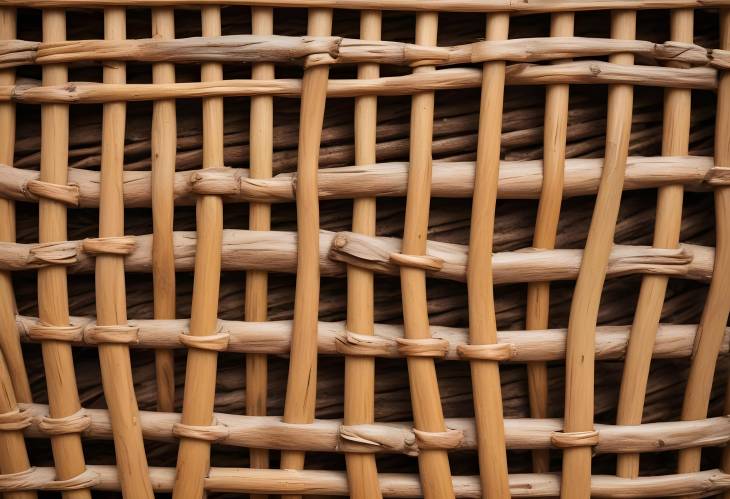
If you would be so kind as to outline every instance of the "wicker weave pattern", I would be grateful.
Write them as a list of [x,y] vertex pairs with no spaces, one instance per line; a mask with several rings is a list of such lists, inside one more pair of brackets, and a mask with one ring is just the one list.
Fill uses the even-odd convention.
[[[369,0],[305,1],[229,0],[223,4],[252,7],[251,35],[221,35],[222,3],[204,0],[3,0],[0,4],[0,152],[0,450],[0,491],[13,498],[37,498],[37,491],[62,491],[64,497],[91,497],[92,490],[116,490],[133,499],[170,491],[176,499],[203,497],[209,491],[295,497],[320,494],[359,497],[603,497],[730,496],[730,446],[713,469],[700,470],[702,446],[724,446],[730,439],[728,418],[707,416],[718,356],[727,352],[730,272],[730,3],[722,0],[604,0],[600,1],[496,0]],[[435,92],[481,88],[476,161],[432,162]],[[543,161],[500,161],[505,85],[546,85]],[[565,160],[570,84],[608,84],[605,158]],[[651,360],[659,358],[692,358],[681,421],[641,424]],[[319,170],[320,144],[327,98],[355,98],[355,166]],[[389,424],[374,421],[375,358],[406,358],[414,421]],[[634,86],[665,87],[662,157],[629,157],[634,90]],[[376,163],[377,96],[412,96],[408,163]],[[100,171],[68,168],[69,106],[103,104]],[[652,246],[613,245],[623,190],[658,189],[654,242]],[[532,248],[493,254],[496,199],[539,199]],[[473,198],[469,246],[428,241],[430,197]],[[429,322],[427,277],[467,283],[470,326],[465,329],[433,327]],[[301,99],[296,174],[273,174],[274,97]],[[604,280],[642,273],[641,289],[632,326],[596,327]],[[700,324],[659,324],[669,277],[709,283],[709,291]],[[218,354],[225,351],[246,354],[246,415],[214,413]],[[230,168],[224,163],[224,97],[251,97],[249,169]],[[151,171],[124,171],[126,102],[152,101]],[[176,171],[176,99],[199,99],[202,104],[202,165],[191,171]],[[470,363],[474,418],[444,418],[436,367],[439,360]],[[684,190],[713,192],[716,212],[716,247],[680,243]],[[344,419],[314,419],[319,355],[345,356]],[[41,105],[41,171],[14,169],[15,103]],[[692,90],[717,91],[715,158],[689,156]],[[562,199],[579,195],[597,196],[584,250],[555,249]],[[594,425],[594,361],[624,359],[616,425]],[[98,348],[107,411],[81,408],[71,348],[81,344]],[[504,420],[499,367],[504,361],[527,364],[531,419]],[[527,282],[526,331],[497,331],[494,285]],[[485,39],[456,46],[438,46],[439,12],[485,13]],[[138,411],[130,357],[134,348],[155,348],[158,412]],[[375,275],[400,276],[403,305],[403,325],[374,324]],[[125,272],[151,272],[154,280],[154,320],[127,319]],[[293,321],[268,321],[268,272],[296,273]],[[347,278],[347,319],[343,322],[319,322],[320,276]],[[95,272],[97,317],[70,317],[67,273]],[[220,273],[246,270],[243,321],[219,320]],[[267,355],[291,357],[283,417],[267,416]],[[79,7],[104,9],[104,40],[66,40],[66,10]],[[376,197],[406,197],[403,239],[376,236]],[[33,404],[20,341],[41,342],[49,404]],[[636,39],[637,9],[671,9],[671,40],[659,44]],[[38,272],[38,318],[16,315],[10,272]],[[354,199],[351,232],[320,231],[319,200]],[[550,281],[577,281],[566,329],[549,329]],[[412,44],[381,39],[382,10],[415,11],[415,37]],[[709,50],[694,43],[694,8],[719,8],[720,48]],[[611,10],[611,39],[574,37],[576,11]],[[15,201],[39,203],[39,243],[15,243]],[[564,420],[548,418],[548,361],[566,363]],[[551,13],[550,37],[509,39],[511,15]],[[275,35],[274,7],[308,7],[307,36]],[[99,209],[98,237],[68,241],[67,216],[77,207]],[[677,474],[640,477],[640,453],[679,450]],[[16,6],[43,9],[43,42],[16,40]],[[148,467],[143,440],[179,441],[177,469]],[[83,437],[114,439],[117,467],[86,463],[81,443]],[[210,467],[211,445],[250,447],[250,468]],[[152,8],[152,38],[126,39],[126,6]],[[176,319],[176,271],[195,271],[191,318]],[[175,39],[174,8],[200,7],[202,36]],[[123,233],[126,208],[151,207],[153,234],[133,237]],[[334,36],[333,9],[361,10],[359,39]],[[30,466],[25,438],[50,438],[56,468]],[[271,204],[296,202],[297,232],[271,231]],[[404,454],[418,460],[419,475],[389,473],[375,464],[380,454]],[[308,452],[344,453],[347,472],[304,469]],[[452,476],[448,453],[469,450],[478,454],[479,476]],[[103,63],[103,83],[68,82],[68,64]],[[249,230],[223,228],[223,209],[227,203],[249,203]],[[188,351],[182,414],[175,413],[174,350]],[[507,449],[532,450],[532,474],[509,474]],[[196,205],[197,232],[173,231],[174,207]],[[591,474],[593,455],[618,453],[616,477]],[[125,61],[151,64],[152,83],[126,83]],[[200,63],[200,82],[175,82],[175,64]],[[15,84],[15,67],[40,65],[42,82]],[[251,79],[224,79],[223,63],[251,64]],[[356,79],[329,78],[332,65],[358,65]],[[302,79],[276,78],[276,65],[301,66]],[[381,77],[382,65],[408,68],[408,74]],[[551,451],[562,454],[562,474],[551,473]],[[270,469],[269,450],[281,451],[280,469]]]

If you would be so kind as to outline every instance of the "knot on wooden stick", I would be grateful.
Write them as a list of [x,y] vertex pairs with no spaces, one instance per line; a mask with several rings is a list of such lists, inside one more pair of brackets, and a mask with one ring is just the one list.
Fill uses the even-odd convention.
[[219,167],[205,168],[195,172],[190,177],[191,189],[193,193],[200,195],[218,195],[218,196],[239,194],[241,190],[240,171],[236,169],[223,166],[225,167]]
[[14,473],[0,475],[0,488],[8,492],[14,491],[38,489],[42,490],[65,491],[77,490],[94,487],[99,484],[100,479],[98,474],[88,469],[70,479],[46,481],[44,474],[39,468],[32,467],[25,470]]
[[87,254],[98,255],[129,255],[136,249],[136,241],[134,237],[128,236],[108,236],[110,237],[90,238],[84,239],[82,243],[82,248]]
[[30,200],[46,199],[56,201],[64,204],[68,206],[79,207],[80,191],[79,186],[75,184],[66,185],[47,182],[36,179],[30,179],[25,184],[22,189],[26,197]]
[[589,431],[573,432],[553,432],[550,437],[552,445],[558,448],[564,449],[564,448],[587,447],[596,446],[599,442],[599,432],[594,430]]
[[222,323],[219,321],[215,332],[210,335],[193,335],[182,332],[179,335],[179,341],[184,345],[189,348],[220,352],[225,351],[228,347],[230,337],[229,333],[222,332]]
[[210,425],[191,425],[180,423],[175,423],[172,428],[172,434],[179,438],[187,438],[212,442],[226,439],[229,435],[229,428],[225,425],[216,422],[216,424]]
[[315,66],[326,65],[331,65],[336,63],[340,54],[340,47],[342,43],[342,38],[338,37],[332,37],[335,43],[332,46],[327,52],[320,52],[307,55],[304,60],[304,70]]
[[447,340],[435,338],[419,338],[415,339],[407,338],[396,338],[398,352],[403,356],[410,357],[428,357],[441,358],[446,356],[449,348],[449,343]]
[[505,343],[495,343],[493,344],[465,344],[457,346],[457,352],[460,358],[467,360],[483,360],[500,362],[509,360],[514,356],[515,348],[513,344]]
[[64,326],[60,325],[52,325],[41,321],[31,326],[28,331],[28,337],[35,341],[57,341],[78,342],[83,339],[83,327],[73,324]]
[[708,172],[705,177],[704,182],[712,187],[721,187],[730,185],[730,167],[713,166]]
[[362,356],[381,356],[379,357],[391,356],[397,351],[397,344],[395,340],[378,336],[355,333],[347,330],[344,335],[340,335],[335,338],[335,348],[337,352],[345,355]]
[[139,341],[139,327],[131,323],[124,325],[107,325],[103,326],[97,325],[92,325],[87,327],[84,332],[84,342],[88,344],[110,343],[125,344],[137,344]]
[[81,408],[80,410],[72,414],[58,418],[53,418],[46,416],[42,418],[38,426],[41,431],[48,435],[61,435],[66,434],[81,433],[87,430],[91,424],[91,417],[86,413],[85,409]]
[[424,450],[434,450],[455,449],[459,447],[463,441],[464,435],[461,430],[449,429],[443,432],[429,432],[413,428],[413,433],[414,432],[419,449]]
[[100,483],[100,479],[98,474],[88,469],[74,477],[64,480],[54,480],[40,486],[39,489],[46,490],[65,491],[76,490],[94,487]]
[[338,433],[339,437],[338,450],[350,453],[370,453],[386,451],[401,453],[411,456],[418,456],[418,450],[415,437],[413,433],[404,429],[383,427],[382,425],[366,424],[340,425]]
[[441,258],[427,255],[410,255],[399,253],[390,253],[389,258],[390,262],[397,265],[415,268],[427,271],[438,271],[443,268],[444,262]]
[[0,431],[17,431],[25,429],[31,425],[31,418],[27,413],[27,412],[16,407],[14,410],[0,414]]
[[70,265],[77,262],[78,250],[78,246],[76,242],[68,241],[39,243],[32,246],[29,251],[28,256],[28,263],[33,264]]
[[721,70],[730,70],[730,51],[726,50],[718,49],[713,49],[709,51],[710,65],[715,68]]

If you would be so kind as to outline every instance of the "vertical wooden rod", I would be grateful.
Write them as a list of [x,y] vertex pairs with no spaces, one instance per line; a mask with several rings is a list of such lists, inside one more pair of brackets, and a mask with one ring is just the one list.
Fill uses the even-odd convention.
[[[80,409],[79,399],[71,347],[67,342],[47,341],[42,343],[42,352],[48,395],[50,417],[57,418],[72,415]],[[68,180],[68,143],[69,123],[68,106],[60,104],[41,105],[41,154],[40,177],[42,181],[66,185]],[[39,318],[44,324],[69,326],[68,292],[66,269],[62,266],[49,266],[38,271],[38,298]],[[86,471],[80,434],[65,434],[51,437],[51,442],[55,464],[57,479],[62,480],[72,478]],[[52,200],[42,198],[39,202],[39,239],[40,243],[67,240],[67,213],[65,204]],[[48,9],[43,11],[43,42],[63,42],[66,37],[66,19],[64,10]],[[64,85],[67,81],[67,69],[65,65],[45,65],[42,69],[43,85]],[[64,492],[63,497],[69,499],[91,498],[89,489]]]
[[[374,423],[374,357],[348,356],[345,361],[344,423],[348,425]],[[347,329],[358,334],[373,335],[374,311],[373,272],[354,266],[347,266],[348,295],[347,308]],[[357,165],[370,165],[376,163],[377,96],[363,96],[355,99],[355,160]],[[356,499],[377,499],[382,497],[378,480],[375,457],[371,454],[346,454],[348,481],[350,496]],[[374,236],[376,229],[376,198],[358,198],[353,201],[353,231]],[[381,11],[362,11],[360,23],[360,38],[364,40],[380,40],[382,19]],[[358,67],[358,78],[370,79],[379,77],[379,65],[365,62]]]
[[[730,299],[727,294],[730,287],[730,187],[719,187],[714,191],[716,230],[716,246],[713,272],[709,290],[695,339],[694,352],[681,415],[681,420],[694,420],[706,417],[713,383],[716,364],[719,351],[730,311]],[[718,84],[715,138],[715,165],[725,168],[730,167],[730,72],[720,71]],[[679,452],[678,471],[682,473],[700,470],[701,447],[685,449]],[[730,50],[730,9],[721,9],[720,14],[720,49]]]
[[[410,133],[410,164],[408,176],[407,199],[402,250],[405,255],[425,255],[428,227],[432,170],[432,145],[434,102],[434,92],[425,92],[412,95]],[[443,432],[445,428],[435,367],[433,359],[425,357],[408,357],[407,362],[415,428],[429,432]],[[410,339],[421,339],[430,337],[426,289],[426,278],[424,270],[402,266],[400,270],[405,336]],[[420,478],[425,499],[446,499],[454,497],[448,456],[445,450],[423,450],[419,455]],[[437,42],[438,13],[417,13],[415,40],[417,44],[435,46]],[[423,73],[436,70],[433,66],[423,66],[414,69],[414,73]]]
[[[632,120],[633,86],[624,84],[612,84],[608,90],[608,108],[605,157],[601,179],[588,235],[570,310],[566,355],[565,432],[593,431],[594,390],[595,331],[609,253],[612,246],[623,186]],[[561,494],[562,499],[584,499],[590,496],[592,447],[587,446],[564,449]],[[636,28],[636,11],[617,11],[612,13],[611,36],[617,39],[634,39]],[[616,54],[609,58],[611,63],[629,65],[633,64],[633,54]]]
[[[252,178],[268,178],[272,177],[273,137],[273,96],[256,96],[251,98],[250,128],[250,174]],[[263,354],[247,354],[246,359],[246,411],[247,415],[264,416],[267,412],[267,400],[268,378],[267,356]],[[268,274],[264,271],[251,270],[246,273],[245,304],[245,320],[261,322],[268,319]],[[273,35],[273,9],[269,7],[252,7],[252,33],[256,35]],[[271,206],[267,203],[251,203],[249,214],[249,230],[270,231]],[[275,76],[274,63],[257,63],[252,66],[252,79],[274,80]],[[269,468],[268,450],[263,449],[250,449],[250,467],[255,468]],[[265,499],[264,495],[252,495],[252,499]]]
[[[220,196],[204,195],[198,198],[196,208],[197,243],[190,329],[190,335],[203,336],[216,333],[220,282],[223,217],[223,204]],[[188,425],[206,426],[213,423],[213,413],[217,364],[217,352],[199,349],[189,349],[187,359],[182,422]],[[210,461],[210,441],[181,437],[178,455],[176,479],[173,490],[173,499],[191,499],[204,497],[204,479],[208,472]],[[211,97],[202,99],[203,113],[203,168],[221,167],[224,163],[223,142],[224,132],[223,97]],[[202,36],[207,37],[221,36],[220,6],[204,6],[202,10]],[[218,81],[223,79],[222,65],[218,63],[204,63],[201,68],[201,81]]]
[[[4,356],[17,402],[32,402],[30,389],[22,351],[18,339],[12,333],[15,322],[16,305],[14,298],[11,273],[2,271],[0,275],[0,350]],[[2,102],[0,106],[0,130],[4,130],[0,137],[0,163],[13,166],[14,156],[16,118],[15,109],[15,104],[11,102]],[[0,242],[15,242],[16,233],[15,202],[0,197]],[[16,38],[16,10],[12,8],[0,8],[0,39],[11,40]],[[15,85],[15,69],[0,70],[0,85]]]
[[[303,78],[301,99],[296,201],[297,211],[297,239],[298,243],[295,303],[289,371],[284,411],[284,421],[288,423],[312,423],[315,413],[317,373],[317,329],[320,281],[319,264],[319,205],[317,183],[317,174],[329,69],[328,65],[317,65],[305,70]],[[332,9],[309,9],[308,36],[330,36],[332,27]],[[303,469],[305,454],[301,451],[284,451],[281,457],[281,469]],[[292,499],[299,496],[283,496]]]
[[[0,272],[0,415],[18,410],[17,402],[31,402],[31,394],[20,345],[12,333],[15,325],[15,303],[10,272]],[[30,466],[22,430],[15,431],[0,431],[0,474],[10,474],[27,470]],[[14,157],[16,117],[14,103],[0,103],[0,130],[5,131],[0,136],[0,162],[12,166]],[[15,207],[12,201],[0,198],[0,241],[15,242]],[[16,38],[16,10],[12,8],[0,8],[0,40],[11,40]],[[0,85],[13,85],[15,81],[15,70],[9,69],[0,71]],[[35,492],[15,492],[2,495],[7,499],[29,499],[37,497]]]
[[[543,183],[538,208],[533,244],[534,248],[553,249],[555,245],[560,214],[563,187],[569,99],[569,84],[558,84],[546,86],[545,120],[543,146]],[[548,418],[548,377],[547,364],[543,362],[527,363],[528,386],[531,418]],[[528,284],[527,295],[526,328],[539,330],[547,329],[550,305],[550,282],[537,282]],[[574,13],[570,12],[552,13],[551,22],[551,36],[560,37],[574,36]],[[536,450],[532,453],[534,473],[549,472],[549,450]]]
[[[147,464],[133,382],[129,349],[128,345],[108,343],[98,345],[104,392],[110,415],[122,493],[127,497],[142,498],[152,498],[153,494]],[[100,238],[124,236],[123,174],[126,115],[126,102],[114,102],[103,105],[100,200],[99,213],[99,234]],[[96,288],[97,322],[100,326],[127,324],[124,257],[120,255],[102,254],[96,258]],[[126,14],[124,8],[111,7],[104,10],[105,40],[124,40],[126,36]],[[121,84],[126,83],[126,69],[123,63],[105,64],[103,71],[104,83]]]
[[[477,151],[467,272],[470,344],[493,344],[497,341],[491,261],[500,156],[505,72],[505,61],[496,61],[483,64],[483,74]],[[471,370],[481,485],[483,498],[510,498],[505,441],[499,367],[498,362],[485,360],[472,360],[470,364]],[[508,39],[510,17],[508,12],[487,15],[486,39],[492,41]]]
[[[646,275],[643,279],[627,350],[617,412],[617,425],[637,425],[641,423],[653,348],[660,319],[668,281],[668,276]],[[684,156],[688,154],[689,144],[691,101],[691,89],[666,89],[664,97],[664,112],[662,154],[666,156]],[[677,248],[679,244],[683,196],[683,186],[662,186],[658,190],[656,221],[653,246],[663,248]],[[693,9],[675,9],[671,15],[671,41],[693,43]],[[618,454],[617,459],[617,475],[626,478],[638,478],[640,454]]]
[[[152,257],[153,273],[154,319],[175,319],[176,313],[175,273],[173,239],[174,201],[174,179],[176,159],[177,131],[175,101],[171,99],[153,102],[151,143],[153,238]],[[175,408],[174,354],[172,350],[155,350],[155,357],[157,392],[157,407],[159,411],[173,412]],[[157,8],[152,10],[152,35],[154,39],[170,40],[175,38],[174,14],[173,8]],[[158,63],[153,65],[153,83],[175,83],[175,66],[170,63]]]

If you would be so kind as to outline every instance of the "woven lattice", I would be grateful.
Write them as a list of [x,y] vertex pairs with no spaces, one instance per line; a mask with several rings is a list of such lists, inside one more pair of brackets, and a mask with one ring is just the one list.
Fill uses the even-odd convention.
[[[203,497],[207,493],[298,496],[411,497],[730,497],[730,400],[723,405],[730,278],[730,2],[722,0],[337,0],[227,0],[0,0],[0,493],[22,499],[57,490],[73,498],[118,492],[135,499],[171,492],[176,499]],[[234,358],[245,391],[220,399],[231,363]],[[377,388],[376,361],[409,389]],[[517,371],[526,374],[524,412],[513,408]],[[603,281],[633,276],[634,294]],[[377,417],[388,389],[394,393],[390,416]],[[289,225],[272,220],[272,208],[290,212]],[[113,456],[92,449],[98,441],[113,441]],[[233,302],[226,278],[242,283]],[[614,375],[596,376],[602,362],[613,366]],[[652,368],[666,358],[679,361],[663,371]],[[384,312],[401,295],[396,319]],[[652,392],[652,375],[671,388]],[[551,301],[551,282],[570,281],[561,288]],[[283,355],[289,369],[270,374]],[[90,373],[90,355],[98,359],[99,376]],[[154,370],[137,359],[154,354]],[[170,450],[175,467],[156,448]],[[500,225],[500,211],[513,215]]]

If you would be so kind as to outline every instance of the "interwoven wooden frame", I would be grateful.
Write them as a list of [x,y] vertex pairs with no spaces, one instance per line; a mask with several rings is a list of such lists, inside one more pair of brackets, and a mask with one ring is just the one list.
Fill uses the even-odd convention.
[[[13,138],[1,142],[0,240],[1,327],[19,334],[2,336],[0,413],[15,422],[19,404],[31,399],[18,339],[42,341],[48,378],[65,380],[49,388],[49,406],[22,406],[42,420],[0,429],[0,438],[13,457],[0,462],[0,490],[31,498],[37,490],[62,490],[67,496],[90,497],[90,488],[118,488],[128,497],[152,497],[153,491],[172,490],[174,497],[202,497],[205,489],[294,496],[312,491],[370,498],[392,493],[439,498],[481,493],[486,497],[520,496],[521,479],[549,495],[580,498],[638,491],[646,496],[728,492],[729,450],[717,470],[700,471],[701,446],[727,443],[727,419],[706,417],[717,355],[726,349],[730,253],[727,229],[730,195],[722,170],[730,165],[730,78],[727,73],[730,47],[730,3],[720,0],[507,2],[503,0],[341,0],[331,5],[310,4],[308,37],[273,36],[272,7],[303,5],[292,1],[228,0],[253,7],[252,36],[221,37],[221,4],[202,0],[137,0],[133,5],[153,8],[153,40],[125,40],[124,3],[114,0],[5,0],[0,7],[0,65],[0,122],[14,131],[14,102],[42,104],[45,131],[40,174],[12,170]],[[235,264],[223,263],[227,239],[258,237],[254,232],[223,231],[223,202],[251,202],[251,230],[270,236],[270,203],[297,202],[297,233],[275,236],[297,240],[286,270],[297,274],[294,326],[279,333],[288,338],[291,367],[283,422],[268,419],[263,434],[302,426],[329,436],[320,449],[303,447],[293,432],[286,446],[243,438],[233,444],[252,447],[251,468],[268,468],[267,448],[282,449],[281,470],[209,468],[210,442],[237,438],[214,428],[245,428],[254,420],[225,421],[213,412],[217,351],[247,353],[247,378],[254,393],[246,402],[249,417],[266,415],[266,356],[281,351],[248,347],[246,334],[267,319],[266,273],[283,269],[245,254]],[[78,431],[62,433],[55,469],[30,467],[21,433],[60,436],[42,426],[42,421],[66,421],[82,413],[73,375],[72,344],[93,344],[83,333],[67,339],[33,337],[32,328],[127,330],[124,270],[151,266],[155,282],[155,328],[135,320],[135,343],[105,341],[98,345],[109,412],[99,411],[82,430],[103,434],[105,417],[117,447],[118,468],[85,465]],[[444,420],[433,356],[401,348],[435,342],[448,360],[484,345],[510,345],[509,361],[528,362],[532,418],[546,420],[546,361],[566,358],[566,417],[531,443],[523,438],[531,420],[502,422],[498,358],[470,354],[476,417],[466,423]],[[601,357],[601,330],[595,326],[605,277],[644,273],[635,321],[625,336],[625,367],[616,426],[598,428],[593,422],[593,361]],[[434,93],[441,88],[482,88],[477,162],[435,175],[431,159]],[[504,85],[547,84],[543,164],[503,164],[499,157]],[[373,360],[377,356],[408,357],[413,401],[415,441],[427,434],[430,445],[392,444],[373,420]],[[672,333],[684,340],[683,350],[673,345],[671,355],[693,357],[681,421],[660,429],[640,423],[649,364]],[[609,84],[606,154],[602,161],[574,161],[575,174],[565,156],[569,84]],[[356,168],[336,173],[318,175],[318,152],[326,97],[356,97]],[[149,190],[122,193],[125,101],[153,100],[153,169],[144,178]],[[666,86],[663,157],[636,159],[627,173],[633,85]],[[413,95],[409,165],[375,165],[376,95]],[[373,273],[401,274],[405,324],[400,334],[382,334],[372,356],[337,348],[339,336],[379,334],[373,319]],[[171,226],[175,203],[197,204],[201,223],[197,226],[193,311],[185,328],[175,318],[176,235]],[[495,201],[506,194],[540,199],[533,251],[492,256]],[[67,167],[68,104],[103,103],[104,119],[101,172],[72,172]],[[627,188],[659,187],[654,245],[650,248],[612,246],[621,193]],[[426,300],[426,276],[467,281],[470,329],[445,338],[431,334]],[[298,174],[271,178],[272,97],[301,97]],[[429,197],[438,191],[474,199],[469,248],[427,242]],[[203,172],[175,173],[174,98],[203,99]],[[314,420],[317,357],[319,352],[346,354],[345,426]],[[714,191],[718,240],[715,248],[679,246],[682,194],[685,186]],[[252,96],[250,171],[223,169],[223,97]],[[701,323],[696,327],[658,325],[669,275],[711,282]],[[718,90],[715,158],[671,159],[688,155],[690,89]],[[598,194],[591,228],[584,251],[554,250],[561,197],[586,192]],[[496,330],[493,285],[505,282],[529,282],[527,329],[542,331],[529,339]],[[375,238],[375,189],[360,182],[364,165],[388,174],[370,182],[408,200],[403,241]],[[138,413],[134,397],[128,348],[156,345],[160,413]],[[487,12],[486,40],[458,47],[437,47],[438,10]],[[332,336],[317,318],[320,274],[348,276],[348,318]],[[220,270],[247,269],[245,322],[227,325],[217,320]],[[96,270],[98,297],[96,322],[69,317],[66,272]],[[648,451],[658,430],[680,450],[678,476],[639,478],[638,453]],[[65,42],[65,7],[104,7],[105,40]],[[38,268],[40,318],[15,317],[9,271]],[[635,8],[671,8],[672,40],[659,45],[635,40]],[[318,199],[355,197],[352,233],[328,234],[319,232]],[[567,331],[548,331],[549,280],[578,279]],[[380,41],[380,9],[417,10],[415,44]],[[66,241],[66,210],[77,205],[100,208],[99,238],[90,243]],[[39,245],[14,244],[13,200],[37,201],[41,208]],[[613,9],[611,40],[573,38],[573,12],[588,9]],[[552,12],[551,39],[508,40],[510,13]],[[721,48],[709,51],[693,44],[693,8],[720,7]],[[179,471],[147,467],[142,438],[169,438],[180,437]],[[384,449],[419,455],[420,477],[378,475],[374,455]],[[43,8],[44,42],[37,43],[15,40],[15,5]],[[122,226],[125,206],[153,206],[153,235],[130,243]],[[203,38],[174,41],[173,7],[201,6]],[[201,378],[186,383],[182,416],[174,415],[173,348],[189,347],[187,373]],[[361,41],[332,36],[332,8],[363,9]],[[305,451],[345,451],[348,478],[335,471],[302,471]],[[81,61],[106,61],[103,84],[67,84],[66,64]],[[480,477],[451,477],[447,450],[477,449]],[[508,476],[507,448],[534,449],[534,477]],[[591,456],[601,450],[619,453],[618,478],[591,476]],[[153,84],[126,84],[122,60],[154,63]],[[14,85],[13,67],[26,64],[43,65],[42,85]],[[201,83],[175,83],[174,62],[201,62]],[[221,61],[253,63],[252,80],[223,80]],[[302,64],[303,80],[274,80],[274,62]],[[328,80],[330,64],[358,64],[358,80]],[[548,448],[564,450],[563,472],[559,480],[548,474]],[[379,78],[379,63],[413,67],[413,75]],[[201,348],[179,336],[181,330],[194,337],[226,339],[214,348]],[[500,176],[506,166],[523,173],[519,186]],[[458,423],[471,425],[464,439],[446,438]],[[567,345],[534,355],[546,339]],[[637,55],[660,62],[657,66],[633,66]],[[262,39],[256,52],[231,48]],[[344,426],[350,446],[337,447]],[[567,59],[608,56],[608,62]],[[540,259],[554,259],[541,275]],[[435,68],[471,63],[482,67]],[[206,40],[215,40],[218,48],[207,50]],[[320,246],[331,248],[323,262]]]

